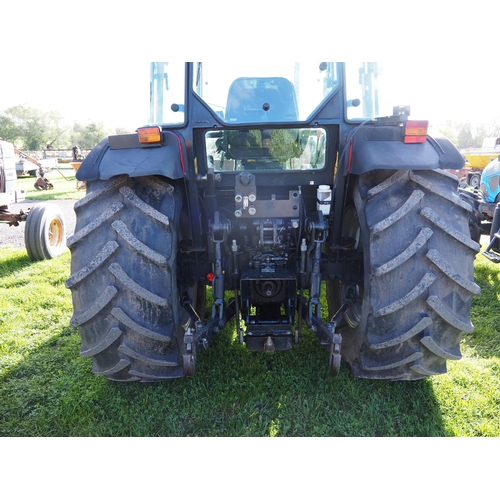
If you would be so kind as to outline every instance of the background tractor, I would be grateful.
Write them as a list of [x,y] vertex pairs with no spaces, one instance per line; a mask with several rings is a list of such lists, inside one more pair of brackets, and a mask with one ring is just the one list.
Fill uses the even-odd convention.
[[468,185],[474,188],[478,188],[480,185],[482,175],[485,168],[492,161],[497,158],[500,153],[500,138],[496,137],[488,137],[483,140],[482,148],[476,149],[471,149],[464,152],[463,156],[466,161],[467,172],[464,177],[464,182]]
[[[71,274],[66,284],[72,293],[74,309],[71,325],[78,328],[82,339],[81,355],[93,358],[93,371],[115,381],[155,381],[195,374],[196,354],[235,316],[238,338],[248,349],[270,353],[294,348],[307,325],[329,352],[329,372],[337,376],[342,358],[357,377],[410,381],[446,372],[446,360],[459,360],[462,332],[473,332],[470,316],[471,300],[481,290],[474,282],[473,262],[480,245],[470,237],[469,222],[474,209],[458,192],[458,179],[445,171],[462,169],[465,160],[445,137],[428,135],[427,122],[410,119],[410,107],[397,105],[385,117],[379,111],[382,85],[378,63],[347,64],[332,62],[225,66],[222,71],[219,64],[152,62],[150,122],[132,134],[106,137],[84,160],[76,174],[86,184],[87,196],[75,204],[77,219],[75,234],[66,241],[72,253]],[[213,306],[206,312],[206,291],[212,294]]]
[[473,213],[470,220],[470,225],[471,235],[474,240],[479,242],[482,235],[489,235],[490,239],[490,244],[482,254],[493,262],[500,263],[500,154],[497,158],[491,157],[489,162],[484,168],[481,174],[479,186],[472,191],[465,189],[460,189],[461,197],[473,206]]

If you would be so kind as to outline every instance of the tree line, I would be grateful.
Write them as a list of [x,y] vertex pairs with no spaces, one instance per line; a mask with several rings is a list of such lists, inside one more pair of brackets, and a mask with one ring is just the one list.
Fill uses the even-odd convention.
[[26,151],[40,151],[48,149],[70,149],[75,146],[79,146],[83,149],[93,149],[99,142],[110,134],[123,133],[128,131],[121,129],[112,129],[101,122],[94,122],[83,124],[77,121],[69,122],[63,115],[56,111],[45,111],[25,105],[17,105],[0,112],[0,137],[4,140],[12,143],[19,149]]
[[[83,149],[92,149],[103,139],[109,135],[130,132],[124,129],[112,129],[101,122],[93,122],[85,124],[76,121],[69,123],[63,115],[56,111],[44,111],[25,105],[17,105],[0,112],[0,137],[7,141],[12,143],[19,149],[26,151],[39,151],[47,149],[70,149],[75,146],[79,146]],[[480,148],[485,137],[500,137],[500,116],[488,122],[476,124],[470,121],[448,121],[435,127],[441,132],[459,149]]]
[[458,121],[453,121],[449,120],[436,128],[444,135],[459,149],[480,148],[485,138],[494,137],[500,137],[500,116],[492,120],[479,123],[474,123],[468,120]]

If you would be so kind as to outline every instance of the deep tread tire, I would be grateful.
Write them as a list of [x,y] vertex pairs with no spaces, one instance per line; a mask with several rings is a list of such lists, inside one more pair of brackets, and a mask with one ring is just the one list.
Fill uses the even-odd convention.
[[74,313],[71,324],[78,327],[82,339],[81,356],[93,357],[93,371],[115,381],[156,381],[184,376],[183,360],[184,348],[183,342],[185,315],[179,304],[176,279],[177,227],[179,217],[180,203],[171,184],[160,178],[129,178],[124,176],[105,181],[87,182],[87,196],[75,204],[77,219],[75,233],[67,242],[72,254],[71,275],[65,285],[72,290]]
[[35,261],[55,258],[62,254],[66,249],[66,241],[65,223],[63,215],[60,209],[57,205],[46,203],[40,203],[31,208],[27,216],[24,235],[25,239],[25,246],[31,260]]
[[[463,332],[473,332],[473,326],[469,320],[472,297],[481,291],[474,281],[473,259],[480,248],[470,237],[469,227],[470,205],[459,198],[457,190],[457,179],[442,171],[373,171],[353,179],[353,205],[346,213],[356,214],[356,224],[350,223],[347,229],[354,237],[357,232],[358,246],[364,253],[364,284],[360,287],[357,302],[339,329],[343,336],[342,355],[357,377],[394,380],[414,380],[446,372],[446,359],[456,360],[461,357],[459,345]],[[329,311],[332,315],[341,303],[343,290],[342,283],[330,281],[327,285]]]

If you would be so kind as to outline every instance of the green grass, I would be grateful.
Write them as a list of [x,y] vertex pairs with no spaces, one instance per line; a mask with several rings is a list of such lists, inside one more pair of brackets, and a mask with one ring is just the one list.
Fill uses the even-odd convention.
[[500,269],[479,255],[476,264],[476,280],[483,290],[482,295],[474,299],[472,317],[477,330],[463,339],[463,360],[448,363],[448,373],[422,381],[394,383],[356,379],[344,365],[337,380],[328,375],[327,354],[310,331],[306,330],[300,343],[290,351],[268,355],[249,351],[237,342],[233,320],[199,356],[196,377],[153,384],[118,384],[92,374],[92,360],[79,357],[80,340],[76,329],[68,327],[72,312],[71,297],[63,283],[69,274],[69,251],[56,260],[32,263],[23,250],[0,248],[0,436],[500,436],[500,349],[499,344],[500,316]]
[[85,196],[85,189],[77,189],[77,183],[75,175],[75,170],[68,164],[59,164],[59,166],[46,173],[46,176],[55,187],[49,190],[37,190],[33,187],[37,179],[34,177],[21,177],[17,179],[16,185],[16,189],[21,189],[26,191],[26,200],[79,200]]

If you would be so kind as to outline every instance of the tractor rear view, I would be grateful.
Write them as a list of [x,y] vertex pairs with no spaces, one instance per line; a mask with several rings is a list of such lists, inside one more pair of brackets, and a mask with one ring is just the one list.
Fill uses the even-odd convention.
[[[458,179],[444,171],[463,168],[463,158],[447,139],[428,135],[427,122],[411,120],[409,107],[397,106],[383,118],[378,111],[379,68],[376,63],[345,64],[333,62],[274,64],[261,67],[244,64],[221,68],[218,64],[152,62],[150,123],[133,134],[112,136],[102,141],[83,161],[76,178],[87,183],[87,196],[75,204],[77,219],[75,234],[66,242],[72,253],[71,274],[66,284],[72,291],[74,310],[72,325],[78,327],[82,340],[81,355],[93,358],[93,371],[115,381],[153,381],[194,375],[198,349],[209,348],[211,339],[235,316],[239,341],[253,351],[274,352],[292,349],[307,326],[329,352],[329,373],[337,376],[342,358],[357,377],[410,381],[446,372],[446,360],[459,360],[462,332],[473,332],[470,315],[472,298],[481,291],[474,281],[473,260],[480,246],[470,238],[469,225],[472,209],[458,194]],[[213,307],[206,313],[206,291],[213,295]]]

